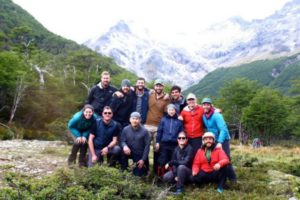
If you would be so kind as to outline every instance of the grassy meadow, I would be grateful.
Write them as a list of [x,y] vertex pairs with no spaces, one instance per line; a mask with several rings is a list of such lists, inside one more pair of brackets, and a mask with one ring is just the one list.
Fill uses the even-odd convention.
[[[232,145],[232,161],[238,177],[238,182],[233,184],[228,182],[223,194],[217,193],[215,183],[200,187],[193,185],[186,186],[184,195],[174,196],[172,193],[173,186],[163,184],[159,182],[151,176],[141,179],[133,176],[129,173],[121,173],[119,169],[109,168],[104,165],[91,168],[68,168],[64,162],[59,162],[54,170],[54,173],[46,174],[40,176],[17,172],[13,163],[0,164],[0,169],[1,185],[0,192],[0,199],[170,199],[265,199],[279,199],[300,198],[300,146],[285,143],[281,145],[277,145],[255,149],[249,146]],[[51,157],[52,162],[56,157],[61,159],[62,155],[66,156],[71,146],[60,146],[56,148],[48,147],[35,156]],[[29,156],[31,160],[34,155]]]

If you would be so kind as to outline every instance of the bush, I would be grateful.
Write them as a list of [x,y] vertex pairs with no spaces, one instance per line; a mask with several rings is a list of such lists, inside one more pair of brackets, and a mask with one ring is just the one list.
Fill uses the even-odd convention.
[[97,199],[150,199],[156,196],[156,192],[161,191],[157,187],[146,183],[139,178],[127,173],[121,173],[118,169],[101,166],[97,166],[90,168],[58,169],[53,175],[47,176],[42,179],[37,179],[33,177],[23,177],[17,174],[11,173],[6,174],[5,178],[6,184],[10,187],[2,188],[0,190],[0,199],[54,199]]

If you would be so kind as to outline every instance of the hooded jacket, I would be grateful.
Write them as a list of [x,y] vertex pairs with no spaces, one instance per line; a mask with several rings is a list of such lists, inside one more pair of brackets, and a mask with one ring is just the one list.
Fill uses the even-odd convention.
[[182,130],[183,132],[183,127],[182,123],[178,118],[177,114],[176,114],[172,117],[169,115],[164,116],[161,120],[159,124],[157,132],[156,141],[157,143],[164,142],[170,142],[177,143],[177,139],[178,135]]
[[202,119],[202,117],[204,113],[204,111],[202,107],[198,105],[197,104],[193,110],[190,110],[188,106],[185,107],[182,111],[180,115],[183,119],[184,129],[187,134],[187,137],[190,138],[195,138],[202,137],[202,136],[204,132],[204,127]]
[[205,146],[203,145],[197,152],[194,159],[192,167],[192,171],[196,173],[197,175],[200,171],[204,171],[206,173],[210,173],[214,171],[214,165],[218,163],[220,164],[221,168],[225,166],[230,163],[230,162],[225,152],[220,148],[216,148],[214,144],[212,147],[211,154],[211,160],[209,163],[205,155]]
[[90,132],[90,131],[96,120],[97,119],[97,115],[95,114],[90,118],[92,119],[86,119],[83,115],[83,111],[79,111],[69,120],[68,124],[68,128],[74,137],[84,137],[87,139],[88,139]]

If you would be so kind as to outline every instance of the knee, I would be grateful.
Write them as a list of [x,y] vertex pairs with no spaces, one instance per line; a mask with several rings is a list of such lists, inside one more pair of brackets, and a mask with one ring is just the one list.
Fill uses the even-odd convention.
[[180,170],[180,172],[186,169],[187,167],[184,165],[179,165],[177,168],[178,173]]
[[116,145],[118,146],[114,146],[112,150],[112,154],[117,155],[119,155],[120,154],[122,150],[121,150],[120,146]]

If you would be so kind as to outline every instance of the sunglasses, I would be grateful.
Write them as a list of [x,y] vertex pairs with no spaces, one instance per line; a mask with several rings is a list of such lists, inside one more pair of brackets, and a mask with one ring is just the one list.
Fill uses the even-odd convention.
[[181,140],[185,140],[187,138],[185,137],[179,137],[176,139]]
[[113,113],[111,112],[105,112],[102,114],[107,115],[111,115]]

